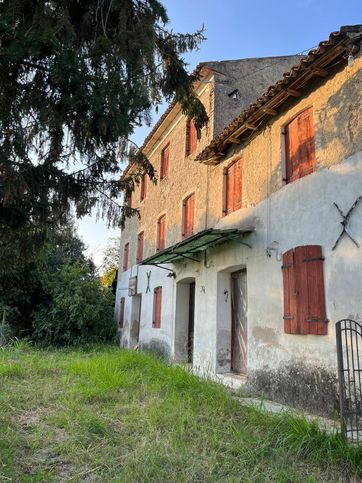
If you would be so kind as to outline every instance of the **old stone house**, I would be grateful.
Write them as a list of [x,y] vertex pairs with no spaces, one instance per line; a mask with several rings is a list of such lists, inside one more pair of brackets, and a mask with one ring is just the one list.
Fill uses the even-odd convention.
[[[197,373],[212,375],[234,386],[241,385],[273,399],[327,414],[333,413],[337,401],[335,321],[347,317],[359,319],[362,313],[362,204],[357,201],[362,194],[362,57],[359,50],[362,27],[343,27],[305,57],[286,57],[205,63],[199,66],[200,78],[195,89],[208,111],[210,121],[198,141],[193,128],[176,104],[171,104],[145,141],[142,149],[156,168],[159,180],[155,185],[144,180],[132,195],[132,206],[139,208],[141,216],[129,219],[121,237],[121,251],[115,312],[120,328],[122,346],[154,350],[176,361],[190,362]],[[349,219],[348,232],[341,237],[341,212],[346,213],[357,202]]]

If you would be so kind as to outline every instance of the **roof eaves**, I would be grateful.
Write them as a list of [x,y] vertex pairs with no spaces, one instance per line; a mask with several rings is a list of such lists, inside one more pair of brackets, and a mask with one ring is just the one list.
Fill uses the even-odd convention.
[[[362,35],[362,26],[358,25],[350,27],[342,27],[340,31],[331,33],[328,40],[320,42],[317,48],[312,50],[296,65],[282,76],[284,77],[268,88],[264,94],[248,107],[236,118],[216,137],[210,143],[196,158],[196,160],[208,164],[218,164],[219,160],[225,155],[225,148],[237,140],[240,144],[240,137],[246,132],[256,132],[265,119],[269,116],[274,116],[278,114],[285,101],[291,97],[298,97],[302,95],[301,88],[309,84],[311,78],[316,76],[325,77],[329,75],[328,64],[337,57],[345,53],[346,49]],[[332,58],[330,53],[337,54]]]

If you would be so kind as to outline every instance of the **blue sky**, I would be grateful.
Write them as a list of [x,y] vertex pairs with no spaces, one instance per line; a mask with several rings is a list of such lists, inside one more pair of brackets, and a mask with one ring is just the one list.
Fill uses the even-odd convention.
[[[322,40],[326,40],[332,31],[339,30],[340,26],[362,23],[362,0],[356,0],[234,0],[163,0],[162,4],[166,6],[170,20],[170,26],[175,32],[190,33],[204,26],[207,40],[202,43],[199,50],[185,56],[191,71],[199,62],[206,61],[296,54],[314,47]],[[96,262],[100,261],[101,250],[105,245],[108,238],[119,234],[119,230],[108,230],[105,223],[100,220],[96,223],[95,216],[78,221],[79,232],[89,247],[88,252],[93,254]],[[134,135],[134,140],[141,145],[150,128],[142,126]],[[153,120],[153,124],[164,110],[163,105]]]

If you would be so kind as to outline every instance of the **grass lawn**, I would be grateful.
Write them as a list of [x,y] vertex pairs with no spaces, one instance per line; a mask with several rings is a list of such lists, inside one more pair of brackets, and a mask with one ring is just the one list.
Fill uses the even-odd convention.
[[41,350],[20,344],[0,350],[0,481],[29,482],[39,481],[136,482],[162,481],[183,482],[252,482],[277,481],[281,482],[346,481],[354,475],[362,475],[362,448],[348,448],[340,437],[323,434],[315,425],[284,415],[271,415],[249,408],[241,407],[226,389],[210,382],[202,381],[178,367],[168,366],[148,355],[106,347],[60,350]]

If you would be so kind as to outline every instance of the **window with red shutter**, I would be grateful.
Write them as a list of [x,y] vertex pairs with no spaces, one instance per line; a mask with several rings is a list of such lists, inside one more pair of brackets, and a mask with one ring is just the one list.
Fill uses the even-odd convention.
[[147,174],[145,173],[143,174],[142,175],[141,180],[140,197],[140,201],[142,201],[145,199],[147,191]]
[[119,327],[122,329],[124,325],[124,320],[125,302],[125,298],[123,297],[121,297],[120,302],[120,312],[119,323]]
[[162,296],[162,287],[156,287],[154,290],[154,294],[153,315],[153,322],[152,324],[153,328],[160,328],[161,326],[161,316]]
[[315,171],[316,166],[314,134],[313,113],[312,108],[308,108],[291,121],[285,128],[286,170],[286,182],[290,183]]
[[136,263],[138,263],[142,262],[143,258],[144,240],[144,232],[140,232],[137,239],[137,252]]
[[165,240],[166,220],[166,215],[162,215],[158,220],[157,223],[157,234],[156,249],[159,251],[164,249],[165,247]]
[[162,151],[161,154],[161,164],[160,175],[160,179],[164,179],[168,174],[169,165],[170,147],[169,143]]
[[195,196],[196,195],[192,194],[186,198],[183,202],[182,226],[182,237],[187,238],[193,234],[194,226],[194,212]]
[[129,251],[129,243],[126,243],[124,247],[123,260],[123,271],[127,271],[128,267]]
[[197,132],[194,121],[192,120],[187,120],[186,125],[186,147],[185,151],[187,156],[191,155],[195,150],[197,146]]
[[322,251],[321,247],[316,245],[309,246],[301,246],[291,250],[283,254],[283,264],[284,310],[284,329],[286,333],[299,334],[305,334],[326,335],[328,332],[328,321],[326,315],[324,284],[323,262]]
[[240,158],[230,166],[224,170],[224,207],[223,211],[225,215],[241,208],[242,206],[242,162]]

